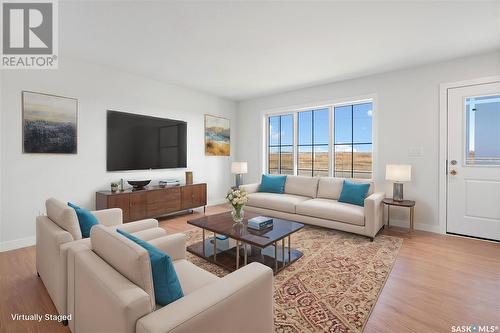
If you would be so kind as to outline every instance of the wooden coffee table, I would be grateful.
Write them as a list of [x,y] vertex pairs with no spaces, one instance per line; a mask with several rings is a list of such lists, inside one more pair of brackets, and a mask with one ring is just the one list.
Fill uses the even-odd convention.
[[[247,220],[260,215],[252,213],[245,212],[245,218],[242,224],[238,225],[233,222],[230,212],[226,212],[190,220],[186,223],[202,228],[203,240],[186,247],[189,252],[231,271],[237,270],[241,266],[251,262],[259,262],[272,268],[275,274],[301,257],[304,253],[291,247],[291,235],[304,227],[301,223],[281,219],[273,218],[273,226],[262,230],[255,230],[247,227]],[[216,239],[219,234],[230,238],[226,240]],[[213,237],[207,239],[206,232],[213,232]],[[287,238],[288,246],[284,243]],[[281,246],[277,243],[281,242]]]

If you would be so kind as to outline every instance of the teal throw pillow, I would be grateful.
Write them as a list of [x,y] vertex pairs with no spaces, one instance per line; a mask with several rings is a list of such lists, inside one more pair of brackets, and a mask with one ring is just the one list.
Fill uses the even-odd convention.
[[286,175],[262,175],[261,184],[260,182],[259,191],[260,192],[280,193],[280,194],[284,193],[284,190],[287,177]]
[[154,289],[155,299],[156,303],[164,306],[173,302],[183,297],[184,295],[174,267],[170,256],[169,256],[152,245],[124,231],[117,229],[117,232],[133,241],[148,251],[151,263]]
[[344,180],[342,190],[340,196],[338,200],[339,202],[348,203],[360,206],[364,206],[364,201],[367,195],[371,183],[357,183],[346,180]]
[[69,202],[68,201],[68,206],[74,209],[77,215],[82,236],[82,238],[86,238],[90,237],[90,231],[93,226],[99,224],[99,222],[95,216],[89,211]]

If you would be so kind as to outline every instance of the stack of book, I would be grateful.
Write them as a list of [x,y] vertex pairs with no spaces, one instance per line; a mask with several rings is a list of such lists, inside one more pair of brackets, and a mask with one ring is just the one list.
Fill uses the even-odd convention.
[[259,217],[252,218],[248,220],[248,227],[254,229],[259,230],[267,228],[272,226],[273,224],[273,219],[269,217],[263,216],[257,216]]
[[164,179],[166,180],[161,180],[159,181],[159,185],[160,187],[171,186],[176,186],[180,185],[180,181],[176,179]]

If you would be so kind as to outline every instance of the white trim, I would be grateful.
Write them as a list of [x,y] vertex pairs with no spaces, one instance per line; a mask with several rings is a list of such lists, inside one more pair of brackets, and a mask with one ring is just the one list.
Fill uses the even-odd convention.
[[447,106],[448,89],[477,85],[491,83],[500,81],[500,75],[493,76],[449,83],[444,83],[440,84],[439,117],[439,145],[438,178],[439,195],[438,196],[438,220],[439,224],[437,233],[446,234],[446,228],[447,214],[446,210],[447,186],[447,162],[446,164],[447,156],[448,130],[447,111],[448,104]]
[[2,242],[0,244],[0,252],[8,251],[26,247],[32,246],[36,244],[36,237],[34,236],[29,236],[31,237],[21,238],[19,239]]

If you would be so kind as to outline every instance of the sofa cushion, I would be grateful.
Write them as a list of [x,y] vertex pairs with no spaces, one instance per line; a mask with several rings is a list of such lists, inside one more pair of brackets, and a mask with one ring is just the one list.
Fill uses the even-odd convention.
[[252,193],[248,195],[248,205],[250,206],[263,208],[280,211],[291,213],[295,213],[295,205],[310,198],[301,196],[288,194],[282,194],[268,193],[258,192],[256,193]]
[[[334,200],[338,200],[343,186],[344,178],[328,177],[321,177],[319,180],[317,197],[320,198],[330,199]],[[349,181],[356,183],[370,183],[370,187],[369,187],[367,195],[368,196],[374,193],[374,186],[373,181],[364,179],[349,179]]]
[[78,220],[77,215],[74,209],[68,206],[64,203],[54,198],[49,198],[51,199],[46,200],[46,207],[47,217],[51,220],[57,225],[64,230],[70,233],[75,241],[83,238],[82,236]]
[[184,295],[175,269],[173,265],[171,257],[154,246],[145,241],[138,238],[124,231],[117,229],[118,233],[131,240],[142,247],[147,250],[150,258],[152,275],[153,275],[153,279],[155,298],[155,303],[162,305],[167,305],[183,297]]
[[183,291],[185,295],[187,295],[200,288],[204,286],[215,282],[219,280],[219,278],[213,274],[203,269],[184,259],[174,261],[174,267],[176,271]]
[[287,178],[287,176],[285,175],[262,175],[261,181],[258,192],[281,193],[279,194],[284,193],[284,189]]
[[285,186],[285,193],[290,194],[309,197],[311,198],[315,198],[317,194],[318,177],[293,176],[288,176]]
[[137,244],[131,240],[122,236],[116,232],[116,229],[107,227],[101,225],[97,225],[92,228],[90,237],[93,251],[100,257],[116,270],[136,285],[142,289],[150,296],[151,306],[152,310],[155,306],[155,299],[150,259],[147,250]]
[[345,203],[341,203],[335,200],[316,198],[317,199],[312,199],[299,203],[296,207],[297,214],[342,222],[362,226],[365,224],[364,219],[364,208],[359,206]]

